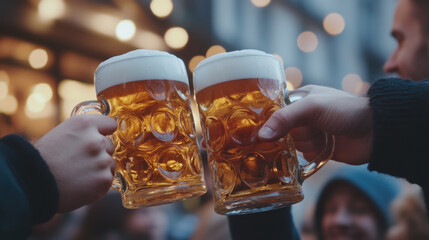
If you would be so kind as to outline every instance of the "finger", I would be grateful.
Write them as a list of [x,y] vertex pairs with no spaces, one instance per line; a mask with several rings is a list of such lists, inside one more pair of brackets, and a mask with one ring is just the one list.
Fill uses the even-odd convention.
[[106,147],[106,151],[108,154],[113,155],[114,151],[115,151],[115,147],[111,139],[106,137],[105,136]]
[[325,134],[321,131],[317,129],[310,126],[301,126],[303,127],[299,127],[291,129],[290,134],[294,140],[295,141],[309,141],[317,138],[319,139],[323,139],[324,135]]
[[[91,156],[96,156],[102,152],[105,152],[107,144],[106,138],[103,136],[102,136],[97,132],[98,133],[88,134],[89,137],[85,143],[84,142],[86,152]],[[94,129],[88,129],[88,131],[97,131]]]
[[318,152],[320,153],[322,149],[323,143],[324,142],[312,141],[294,141],[295,146],[297,150],[303,153]]
[[115,175],[116,164],[115,161],[113,161],[110,168],[112,175],[112,176],[116,176]]
[[109,135],[114,133],[117,129],[117,122],[112,118],[107,116],[101,115],[95,115],[93,116],[98,116],[95,123],[98,130],[102,135]]
[[111,171],[112,165],[115,163],[111,155],[110,155],[103,151],[99,155],[95,157],[94,161],[96,162],[96,165],[98,169],[107,169],[110,171]]
[[112,118],[104,115],[94,114],[88,114],[84,115],[80,115],[74,116],[72,118],[78,121],[78,126],[83,127],[92,127],[92,126],[96,128],[100,134],[105,135],[109,135],[113,133],[117,129],[117,125],[116,121]]
[[285,136],[292,128],[298,127],[303,125],[308,122],[315,113],[313,106],[304,98],[277,111],[276,110],[259,131],[259,138],[263,141],[273,141]]

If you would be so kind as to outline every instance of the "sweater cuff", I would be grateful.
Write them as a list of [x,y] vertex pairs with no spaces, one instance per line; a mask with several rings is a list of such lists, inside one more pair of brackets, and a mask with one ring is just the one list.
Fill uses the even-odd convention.
[[31,218],[32,224],[38,224],[46,221],[52,218],[57,211],[59,202],[59,193],[54,176],[51,173],[48,166],[45,162],[36,148],[35,148],[23,138],[17,135],[8,135],[0,140],[0,142],[8,146],[16,155],[13,161],[10,162],[14,169],[15,174],[20,184],[27,196],[29,202],[31,213]]
[[429,150],[426,144],[426,139],[429,135],[429,129],[427,121],[429,118],[429,81],[413,82],[397,78],[392,78],[388,79],[382,79],[375,82],[368,91],[368,95],[370,99],[370,105],[373,112],[373,123],[374,135],[373,148],[368,169],[396,176],[405,178],[412,183],[422,184],[425,181],[426,175],[427,160],[429,156]]

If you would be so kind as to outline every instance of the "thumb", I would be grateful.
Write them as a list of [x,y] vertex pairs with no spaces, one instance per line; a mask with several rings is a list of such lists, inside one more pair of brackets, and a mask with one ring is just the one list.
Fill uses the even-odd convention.
[[302,99],[274,112],[271,116],[261,128],[258,133],[259,137],[262,141],[274,141],[282,137],[286,136],[289,131],[293,128],[301,126],[308,122],[311,118],[315,111],[313,111],[307,106],[304,99]]

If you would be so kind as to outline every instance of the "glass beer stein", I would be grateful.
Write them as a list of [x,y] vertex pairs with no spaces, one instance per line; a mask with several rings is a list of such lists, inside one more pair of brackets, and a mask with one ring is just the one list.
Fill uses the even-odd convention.
[[118,128],[111,137],[115,146],[114,159],[116,164],[115,177],[112,187],[121,192],[124,207],[133,208],[163,204],[204,194],[206,190],[203,174],[203,167],[198,147],[196,143],[196,133],[190,105],[190,93],[187,74],[183,61],[175,56],[165,52],[141,49],[108,59],[100,64],[95,73],[95,85],[98,100],[83,102],[77,105],[71,115],[90,113],[96,111],[114,118],[118,124]]
[[[284,69],[280,61],[275,57],[260,51],[252,50],[238,51],[218,54],[204,60],[195,68],[193,80],[196,99],[198,104],[203,132],[203,136],[206,142],[212,182],[214,190],[215,209],[217,213],[230,215],[251,213],[269,210],[296,203],[303,199],[301,182],[323,166],[333,153],[333,137],[326,135],[323,152],[310,162],[300,161],[292,140],[289,135],[277,141],[271,142],[263,142],[258,139],[257,135],[260,128],[275,111],[285,106],[285,82]],[[286,95],[286,102],[292,101]]]

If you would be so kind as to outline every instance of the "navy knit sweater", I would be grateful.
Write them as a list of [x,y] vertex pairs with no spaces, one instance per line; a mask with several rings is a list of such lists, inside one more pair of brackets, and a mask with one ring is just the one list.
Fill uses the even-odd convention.
[[429,79],[418,82],[414,82],[397,78],[377,80],[371,87],[368,92],[370,99],[370,105],[373,112],[374,139],[372,156],[368,167],[369,169],[403,178],[422,187],[425,197],[426,208],[429,206],[429,176],[428,172],[429,166]]
[[22,138],[16,135],[10,135],[0,139],[0,239],[6,239],[10,240],[21,239],[25,239],[29,234],[32,225],[44,222],[50,219],[56,212],[58,207],[59,195],[55,180],[48,167],[38,152],[32,145]]

